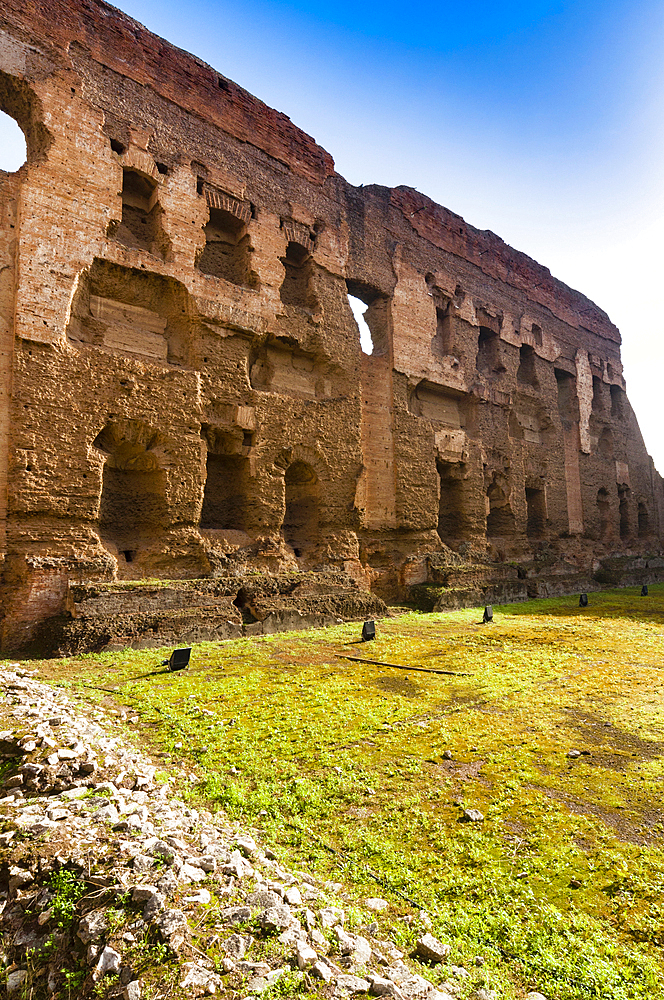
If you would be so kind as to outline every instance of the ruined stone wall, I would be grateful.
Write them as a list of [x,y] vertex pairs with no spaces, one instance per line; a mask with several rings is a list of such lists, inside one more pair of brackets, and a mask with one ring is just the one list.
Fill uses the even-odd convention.
[[[409,188],[354,188],[336,174],[330,156],[290,122],[198,59],[171,46],[113,8],[98,2],[8,3],[0,10],[0,105],[26,133],[29,162],[14,175],[0,175],[0,549],[4,555],[4,644],[20,643],[34,623],[65,608],[68,582],[156,577],[179,579],[260,570],[339,569],[391,600],[429,578],[429,554],[447,546],[480,566],[517,561],[528,575],[588,571],[608,553],[629,554],[645,560],[659,553],[663,493],[624,391],[617,330],[600,309],[528,258]],[[363,355],[348,293],[365,301],[375,350]]]

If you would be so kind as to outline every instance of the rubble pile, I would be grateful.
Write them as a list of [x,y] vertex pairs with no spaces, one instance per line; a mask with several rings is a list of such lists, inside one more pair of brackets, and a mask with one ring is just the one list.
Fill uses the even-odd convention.
[[342,895],[341,883],[322,882],[310,873],[285,871],[272,851],[258,845],[253,836],[223,815],[188,807],[152,761],[132,746],[126,731],[119,736],[108,713],[95,705],[75,704],[62,692],[41,683],[18,668],[0,671],[5,696],[0,737],[3,794],[0,800],[0,924],[8,997],[34,997],[107,996],[136,1000],[149,997],[226,993],[231,997],[309,992],[340,998],[365,993],[402,1000],[454,1000],[471,995],[478,1000],[491,1000],[498,995],[483,982],[480,967],[469,971],[450,962],[450,947],[433,937],[426,913],[403,917],[412,927],[417,943],[408,957],[378,931],[389,902],[376,897],[358,902]]

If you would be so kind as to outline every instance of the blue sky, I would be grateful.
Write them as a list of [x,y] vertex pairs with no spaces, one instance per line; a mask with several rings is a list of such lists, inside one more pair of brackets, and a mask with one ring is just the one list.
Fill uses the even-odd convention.
[[621,328],[628,391],[648,447],[660,470],[664,473],[664,440],[659,436],[661,380],[664,373],[664,312],[660,303],[664,257],[660,235],[664,217],[664,0],[533,0],[529,2],[412,2],[407,5],[296,0],[291,2],[124,0],[121,8],[170,41],[194,53],[293,120],[333,155],[338,170],[353,183],[409,184],[548,266],[552,273],[595,300]]

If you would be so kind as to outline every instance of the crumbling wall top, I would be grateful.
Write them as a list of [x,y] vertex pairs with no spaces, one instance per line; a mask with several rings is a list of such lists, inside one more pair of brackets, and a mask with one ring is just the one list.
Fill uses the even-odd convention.
[[138,22],[111,5],[93,0],[33,0],[28,5],[22,0],[6,0],[0,13],[0,26],[11,26],[13,35],[18,28],[29,45],[39,45],[55,59],[68,58],[71,46],[78,44],[97,62],[143,85],[149,86],[166,99],[221,128],[233,137],[256,146],[311,182],[322,184],[334,171],[334,159],[309,136],[294,125],[286,115],[269,107],[201,60],[155,35]]

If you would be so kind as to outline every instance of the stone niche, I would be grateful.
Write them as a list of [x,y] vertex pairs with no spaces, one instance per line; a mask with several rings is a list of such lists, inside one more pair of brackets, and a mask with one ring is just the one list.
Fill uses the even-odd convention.
[[312,398],[327,398],[338,395],[339,371],[326,358],[282,342],[272,342],[264,345],[256,354],[250,368],[250,379],[252,388],[265,392],[271,392],[287,395]]
[[107,423],[94,440],[93,446],[102,461],[98,524],[99,537],[105,548],[118,559],[118,575],[132,577],[135,568],[129,569],[129,564],[141,562],[169,525],[167,502],[167,472],[168,458],[160,431],[139,420],[118,420]]
[[157,363],[189,366],[193,361],[193,349],[197,328],[190,315],[193,309],[186,288],[176,280],[147,271],[129,268],[97,259],[89,270],[80,276],[72,305],[67,331],[68,340],[75,345],[90,345],[112,352],[143,358]]
[[421,381],[410,396],[409,405],[410,412],[431,422],[434,430],[435,451],[441,461],[461,461],[465,456],[467,435],[472,421],[472,410],[467,396],[452,389],[427,381]]
[[523,441],[528,444],[541,445],[549,444],[555,437],[555,430],[552,419],[544,406],[537,400],[532,397],[517,394],[509,418],[509,435],[511,439]]

